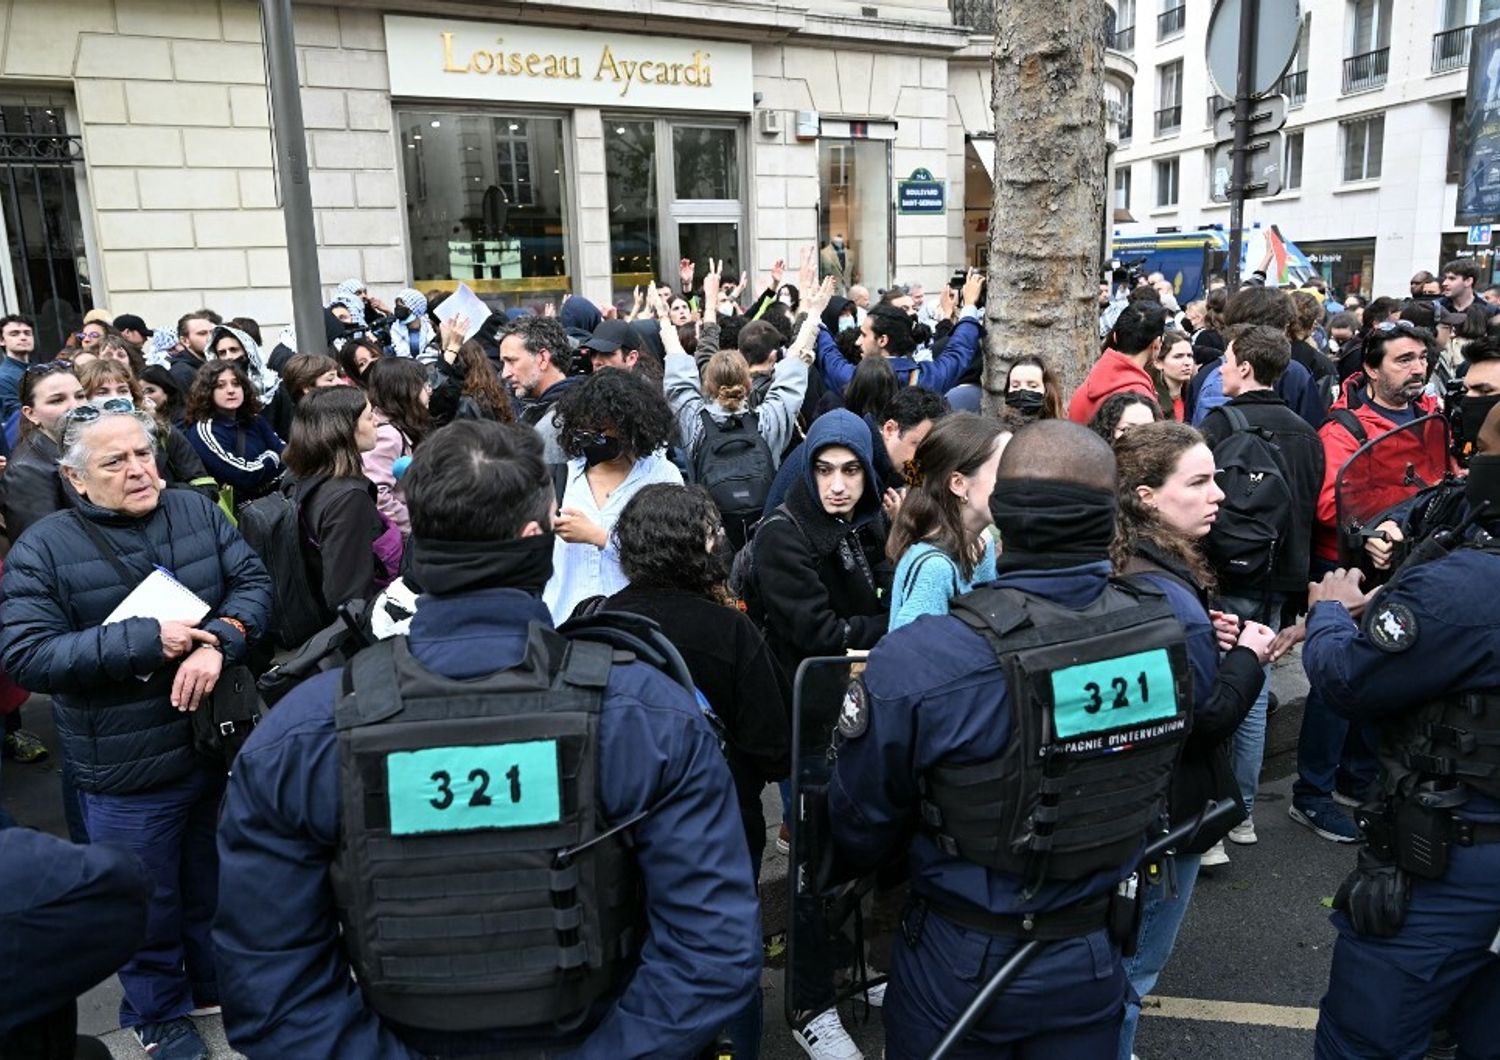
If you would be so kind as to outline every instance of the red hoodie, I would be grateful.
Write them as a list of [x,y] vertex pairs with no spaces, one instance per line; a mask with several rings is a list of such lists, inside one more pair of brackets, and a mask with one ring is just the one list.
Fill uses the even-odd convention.
[[1158,396],[1152,377],[1129,357],[1112,349],[1107,349],[1091,369],[1085,380],[1074,393],[1069,403],[1068,418],[1076,423],[1087,425],[1103,402],[1114,394],[1129,392],[1139,393],[1155,402]]

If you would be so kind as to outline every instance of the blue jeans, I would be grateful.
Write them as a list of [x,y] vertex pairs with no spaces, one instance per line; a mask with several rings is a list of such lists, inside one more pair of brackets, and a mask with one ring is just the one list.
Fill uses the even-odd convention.
[[126,1028],[183,1017],[199,1002],[217,1003],[218,989],[209,931],[216,906],[218,861],[216,835],[218,811],[225,784],[224,776],[204,767],[162,788],[126,795],[83,793],[88,829],[93,842],[121,846],[139,856],[154,886],[147,915],[146,937],[141,949],[118,971],[124,993],[120,1008],[121,1025]]
[[[1335,713],[1314,685],[1309,689],[1298,740],[1297,755],[1298,778],[1293,787],[1294,800],[1330,796],[1338,787],[1352,794],[1360,794],[1378,780],[1380,771],[1373,733],[1369,726],[1361,722],[1352,722]],[[1313,558],[1311,577],[1315,581],[1336,568],[1335,564]]]
[[[1263,667],[1265,680],[1251,710],[1235,731],[1231,748],[1232,768],[1247,810],[1247,819],[1253,819],[1253,811],[1263,760],[1270,689],[1270,664]],[[1259,592],[1249,589],[1241,594],[1227,594],[1220,596],[1218,608],[1243,620],[1260,622],[1275,631],[1280,631],[1282,608],[1286,598],[1284,594],[1272,591]]]
[[1148,887],[1134,956],[1124,960],[1125,972],[1130,984],[1118,1049],[1119,1060],[1130,1060],[1140,1012],[1140,1000],[1153,990],[1171,954],[1193,891],[1201,860],[1199,854],[1179,854],[1174,856],[1176,895],[1171,894],[1170,879],[1166,874],[1161,881]]

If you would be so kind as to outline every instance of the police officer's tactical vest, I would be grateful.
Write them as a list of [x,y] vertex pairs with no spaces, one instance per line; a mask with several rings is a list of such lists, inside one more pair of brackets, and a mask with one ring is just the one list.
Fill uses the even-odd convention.
[[428,671],[411,656],[404,636],[372,645],[351,660],[335,715],[339,741],[342,830],[332,878],[347,949],[360,987],[375,1012],[398,1025],[444,1031],[575,1028],[596,1002],[618,988],[633,968],[642,932],[639,876],[621,836],[597,837],[608,828],[595,801],[600,707],[610,667],[633,657],[532,624],[525,659],[517,668],[472,680],[454,680]]
[[[1379,751],[1386,794],[1408,797],[1420,781],[1456,781],[1478,793],[1500,800],[1500,688],[1486,691],[1454,692],[1410,710],[1391,713],[1378,723]],[[1485,544],[1466,546],[1479,548],[1500,560],[1500,543],[1488,538]],[[1374,605],[1366,613],[1367,623],[1382,610]]]
[[985,638],[1000,661],[1011,703],[1012,735],[1000,757],[979,764],[939,765],[924,775],[922,815],[925,829],[945,852],[1027,881],[1030,891],[1047,882],[1076,880],[1130,863],[1147,834],[1161,829],[1172,773],[1190,724],[1191,680],[1184,630],[1164,595],[1149,586],[1113,580],[1095,603],[1077,611],[1010,588],[985,587],[954,600],[950,611]]

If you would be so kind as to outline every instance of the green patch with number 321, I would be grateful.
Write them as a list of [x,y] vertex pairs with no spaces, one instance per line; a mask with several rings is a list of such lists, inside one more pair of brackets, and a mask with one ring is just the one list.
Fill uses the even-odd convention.
[[506,829],[555,824],[560,820],[561,808],[558,743],[555,739],[504,744],[440,747],[387,755],[386,763],[391,835],[407,835],[437,832]]
[[1178,712],[1171,664],[1166,650],[1159,648],[1102,661],[1082,664],[1055,671],[1051,674],[1054,728],[1058,739],[1071,739],[1172,717]]

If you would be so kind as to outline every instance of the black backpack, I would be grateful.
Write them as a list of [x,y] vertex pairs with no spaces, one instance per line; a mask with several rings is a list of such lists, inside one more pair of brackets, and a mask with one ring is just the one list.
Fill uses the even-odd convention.
[[705,409],[700,412],[702,434],[691,458],[691,479],[706,489],[721,514],[730,543],[737,550],[742,549],[749,535],[749,528],[759,519],[777,472],[772,453],[759,431],[756,413],[748,411],[729,415],[721,424]]
[[1272,433],[1263,427],[1251,426],[1241,410],[1228,405],[1218,407],[1231,424],[1232,432],[1213,449],[1217,482],[1225,495],[1206,543],[1209,561],[1228,581],[1239,582],[1265,576],[1273,570],[1280,548],[1291,532],[1293,500],[1285,464]]
[[271,633],[280,647],[290,649],[299,647],[327,624],[326,615],[310,579],[304,555],[304,539],[301,528],[299,499],[293,496],[294,486],[285,483],[267,495],[244,504],[238,511],[239,531],[251,548],[258,555],[270,574],[273,590]]

